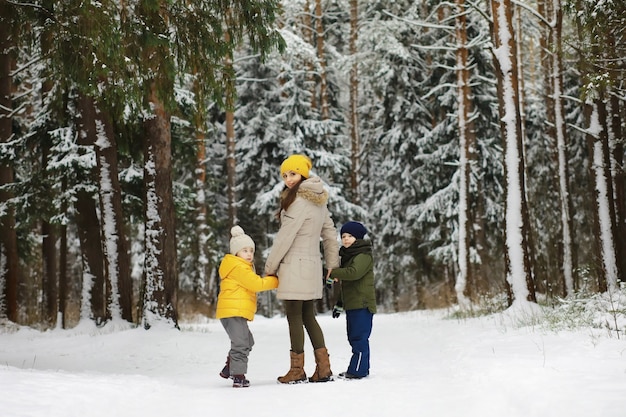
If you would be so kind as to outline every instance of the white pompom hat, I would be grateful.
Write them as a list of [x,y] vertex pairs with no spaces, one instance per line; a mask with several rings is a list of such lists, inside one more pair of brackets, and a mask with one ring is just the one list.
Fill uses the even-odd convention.
[[255,250],[255,244],[251,237],[245,234],[244,230],[239,226],[235,226],[231,228],[230,251],[231,255],[235,255],[244,248],[249,247]]

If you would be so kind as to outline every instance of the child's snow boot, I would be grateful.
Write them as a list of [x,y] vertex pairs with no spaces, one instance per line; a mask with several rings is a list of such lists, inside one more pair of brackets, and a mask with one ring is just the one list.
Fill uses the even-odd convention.
[[230,378],[230,371],[229,367],[230,363],[230,358],[228,355],[224,368],[220,371],[219,375],[223,378],[227,379]]
[[359,376],[346,372],[342,372],[339,374],[339,378],[342,379],[352,380],[355,379],[360,379],[364,378],[363,376]]
[[250,381],[245,378],[245,375],[241,374],[242,375],[233,375],[233,387],[236,388],[242,388],[249,387],[250,385]]
[[312,377],[309,378],[309,382],[327,382],[333,380],[332,375],[333,375],[330,367],[329,356],[327,348],[319,348],[314,350],[316,365],[315,371]]
[[303,382],[306,382],[307,379],[306,374],[303,368],[304,366],[304,352],[300,353],[296,353],[290,350],[290,362],[291,366],[287,374],[281,377],[278,377],[277,379],[279,383],[287,384],[291,384]]

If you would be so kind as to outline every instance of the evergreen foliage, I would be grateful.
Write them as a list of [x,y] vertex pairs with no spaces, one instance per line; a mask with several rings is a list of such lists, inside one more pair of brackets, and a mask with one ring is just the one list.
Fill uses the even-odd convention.
[[[68,226],[68,273],[71,277],[70,302],[78,305],[85,275],[76,230],[77,194],[85,193],[97,201],[98,187],[94,145],[82,144],[77,101],[85,97],[93,99],[98,110],[111,116],[117,147],[124,219],[133,258],[134,301],[140,300],[143,272],[144,204],[142,124],[151,112],[151,84],[171,115],[172,180],[175,205],[179,287],[184,293],[196,291],[199,264],[213,271],[228,245],[225,112],[235,111],[237,221],[257,243],[257,267],[261,266],[278,225],[275,218],[282,182],[278,173],[282,160],[293,153],[304,153],[313,159],[313,172],[324,180],[330,193],[329,207],[338,228],[349,219],[364,222],[374,243],[378,301],[384,311],[392,311],[454,304],[453,287],[457,272],[459,167],[459,141],[455,71],[454,4],[432,0],[359,1],[358,54],[349,54],[350,5],[348,0],[323,0],[324,62],[318,55],[314,2],[267,0],[204,0],[191,2],[143,0],[91,2],[42,0],[29,3],[3,2],[10,12],[0,16],[0,24],[9,26],[14,47],[6,54],[13,58],[11,107],[0,115],[12,118],[13,136],[0,138],[0,164],[11,168],[14,180],[0,185],[12,198],[0,202],[0,221],[14,208],[22,283],[31,283],[35,291],[20,290],[22,322],[40,322],[36,297],[44,272],[41,256],[42,220],[57,229]],[[622,132],[626,131],[624,93],[626,42],[623,29],[626,17],[620,1],[564,0],[565,109],[567,120],[576,281],[577,290],[595,280],[588,276],[600,262],[591,248],[599,243],[593,227],[594,203],[583,101],[605,87],[620,103]],[[474,128],[477,139],[470,179],[471,265],[480,278],[478,299],[501,299],[505,291],[503,230],[504,224],[503,140],[501,136],[488,7],[470,1],[466,10]],[[560,293],[560,211],[555,144],[547,125],[546,69],[537,64],[541,23],[535,14],[520,10],[523,53],[526,179],[531,225],[535,287],[550,299]],[[358,126],[360,134],[359,205],[350,196],[349,74],[354,62],[358,63]],[[197,189],[198,137],[204,142],[206,177],[200,197]],[[207,304],[218,289],[214,271],[196,298]],[[199,197],[206,208],[207,234],[199,234],[196,222]],[[323,116],[320,107],[321,75],[326,77],[330,114]],[[208,259],[199,259],[198,245],[204,245]]]

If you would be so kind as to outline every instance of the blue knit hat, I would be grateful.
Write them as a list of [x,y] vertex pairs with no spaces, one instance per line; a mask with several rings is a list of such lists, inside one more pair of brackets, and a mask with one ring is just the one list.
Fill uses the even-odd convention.
[[363,239],[368,232],[364,225],[358,222],[351,221],[346,223],[341,227],[340,234],[348,233],[357,239]]

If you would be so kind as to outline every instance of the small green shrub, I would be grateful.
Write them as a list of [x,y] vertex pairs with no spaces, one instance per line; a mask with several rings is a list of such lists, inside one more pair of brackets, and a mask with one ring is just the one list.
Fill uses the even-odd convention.
[[566,329],[595,328],[608,330],[610,334],[614,335],[620,338],[626,330],[626,285],[622,285],[618,290],[601,293],[591,293],[583,289],[570,297],[557,300],[558,304],[553,309],[546,309],[545,318],[545,325],[549,328],[555,330]]

